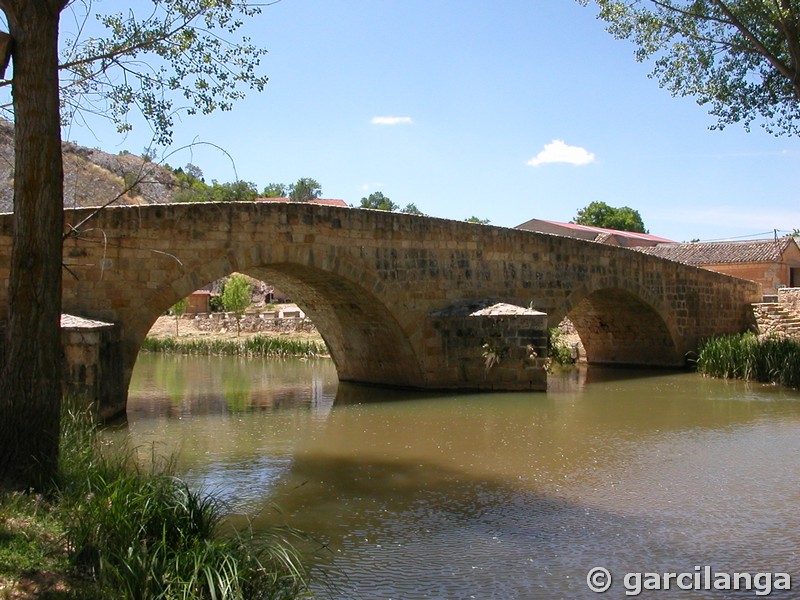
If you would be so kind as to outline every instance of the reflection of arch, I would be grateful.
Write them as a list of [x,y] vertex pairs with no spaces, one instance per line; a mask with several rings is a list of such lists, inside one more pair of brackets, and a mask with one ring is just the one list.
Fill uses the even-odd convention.
[[684,364],[676,343],[676,334],[658,310],[634,293],[618,288],[606,288],[586,294],[571,306],[567,315],[573,323],[584,346],[588,362],[598,364],[606,363],[667,366]]
[[151,298],[141,302],[138,322],[142,323],[132,345],[126,349],[134,362],[141,343],[150,327],[164,310],[196,289],[235,270],[261,280],[269,281],[288,293],[312,320],[328,346],[340,380],[411,386],[420,385],[422,378],[419,360],[409,340],[409,333],[404,331],[389,307],[369,290],[371,278],[362,276],[364,283],[357,283],[347,276],[310,266],[288,262],[248,267],[239,263],[234,270],[230,260],[220,260],[213,263],[199,266],[196,272],[185,273]]

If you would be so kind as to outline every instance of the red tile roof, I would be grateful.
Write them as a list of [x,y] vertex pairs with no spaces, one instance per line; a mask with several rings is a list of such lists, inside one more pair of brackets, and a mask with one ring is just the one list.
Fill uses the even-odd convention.
[[518,229],[527,230],[579,238],[604,243],[611,243],[610,238],[617,240],[621,245],[631,247],[645,245],[651,246],[663,243],[674,243],[672,240],[649,234],[590,226],[537,219],[532,219],[515,227]]
[[650,241],[656,241],[660,243],[672,243],[672,240],[649,234],[629,231],[582,225],[573,223],[565,223],[543,220],[544,222],[560,226],[568,229],[572,229],[582,231],[589,231],[597,233],[599,235],[603,234],[608,235],[616,235],[631,238]]
[[[323,199],[319,198],[306,201],[311,204],[346,207],[349,205],[344,200],[338,199]],[[297,202],[289,198],[281,197],[276,198],[270,197],[261,197],[254,200],[257,202]]]
[[772,239],[744,241],[682,243],[678,244],[661,244],[651,247],[636,248],[637,251],[683,263],[695,266],[728,263],[779,262],[783,254],[791,244],[797,243],[793,237],[787,236],[776,240]]

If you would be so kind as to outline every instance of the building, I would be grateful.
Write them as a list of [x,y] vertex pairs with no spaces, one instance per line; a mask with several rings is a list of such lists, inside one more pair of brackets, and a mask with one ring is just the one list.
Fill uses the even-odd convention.
[[648,234],[589,226],[536,219],[532,219],[517,226],[518,229],[588,240],[611,245],[630,248],[637,247],[649,247],[664,243],[675,243],[671,240]]
[[796,238],[789,236],[780,238],[748,241],[708,242],[661,244],[649,247],[637,248],[637,250],[652,255],[761,283],[764,294],[775,294],[777,289],[787,287],[800,287],[800,250]]
[[187,297],[187,305],[185,310],[185,314],[199,314],[211,312],[210,303],[211,298],[214,294],[211,288],[211,284],[210,284],[200,289],[195,291]]

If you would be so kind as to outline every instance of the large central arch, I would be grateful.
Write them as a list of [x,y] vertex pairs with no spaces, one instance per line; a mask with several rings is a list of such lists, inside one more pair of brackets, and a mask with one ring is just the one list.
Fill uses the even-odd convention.
[[420,358],[409,341],[414,332],[403,329],[392,309],[371,291],[371,287],[379,285],[370,274],[360,272],[361,283],[350,278],[353,268],[341,268],[347,275],[300,262],[262,263],[256,259],[249,265],[247,256],[229,257],[201,265],[195,271],[185,272],[141,302],[133,321],[135,330],[129,337],[127,353],[135,359],[131,364],[131,372],[125,375],[129,379],[140,346],[155,320],[175,303],[200,287],[237,271],[263,281],[268,281],[289,294],[292,299],[311,319],[328,347],[340,380],[396,386],[419,387],[423,379]]

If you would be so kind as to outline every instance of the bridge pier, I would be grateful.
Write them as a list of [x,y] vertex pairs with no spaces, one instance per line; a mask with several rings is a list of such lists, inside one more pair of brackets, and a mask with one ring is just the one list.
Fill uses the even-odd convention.
[[103,419],[112,417],[124,411],[127,399],[127,384],[123,376],[123,362],[121,352],[120,327],[115,324],[62,314],[61,321],[61,337],[64,354],[63,389],[65,396],[73,395],[93,405],[98,416]]
[[432,382],[446,388],[504,391],[525,390],[545,391],[547,387],[546,361],[547,357],[547,315],[542,312],[504,303],[475,302],[458,305],[432,314],[433,325],[440,338],[442,363],[432,377]]

